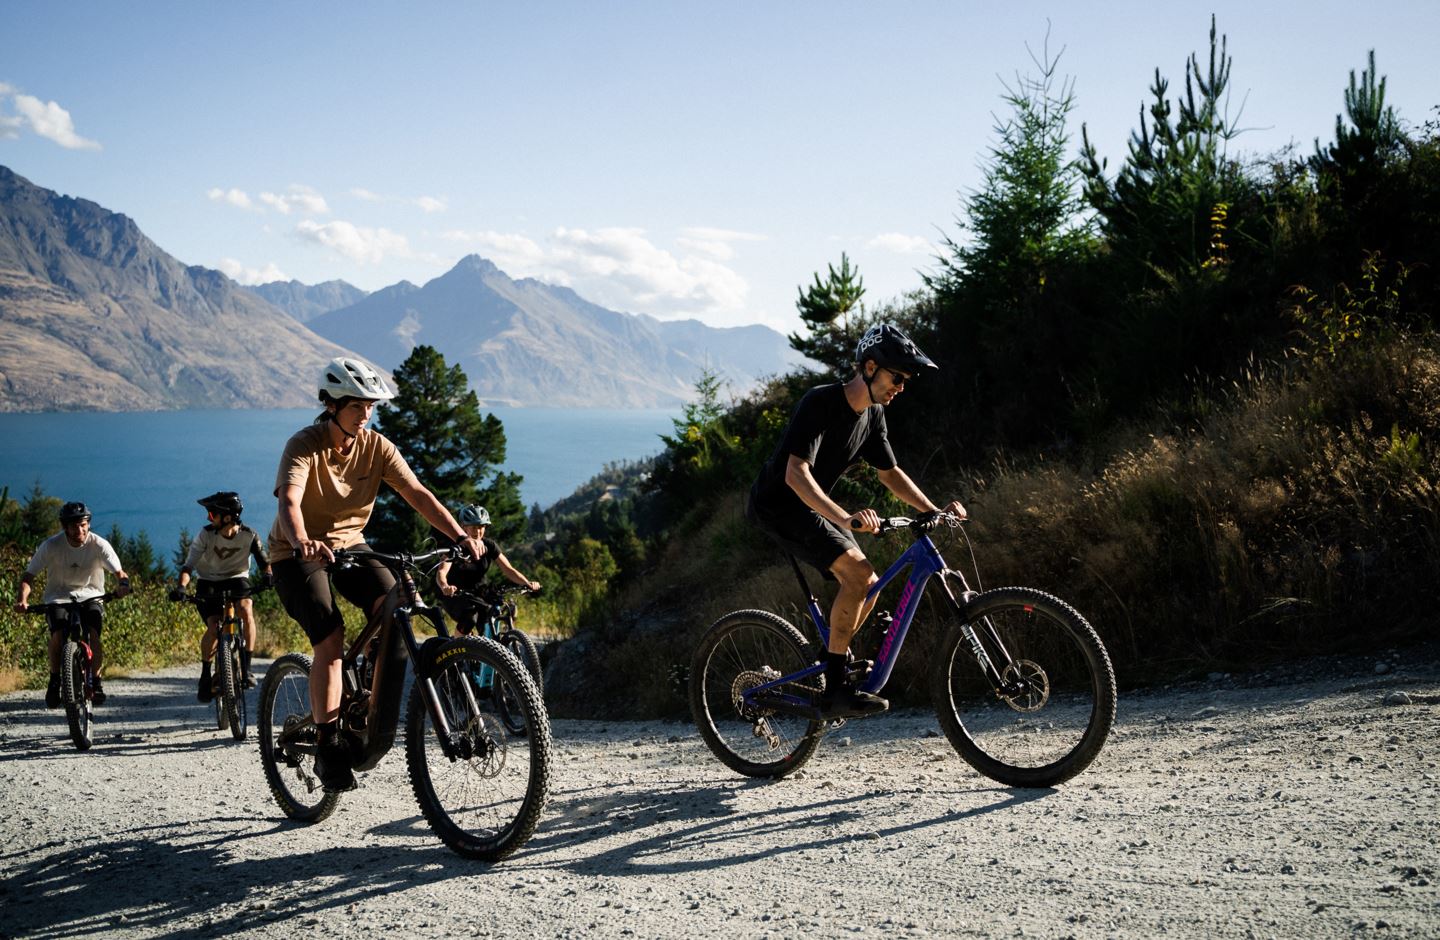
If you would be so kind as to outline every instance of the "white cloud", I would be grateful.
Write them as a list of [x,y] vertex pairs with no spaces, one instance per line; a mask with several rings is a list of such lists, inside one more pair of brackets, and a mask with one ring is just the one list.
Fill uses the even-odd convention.
[[[750,323],[756,318],[746,305],[750,286],[743,276],[717,260],[704,239],[676,239],[681,251],[673,252],[654,244],[643,229],[614,227],[590,230],[561,227],[540,241],[522,234],[480,230],[447,230],[438,236],[484,255],[512,276],[533,278],[572,288],[590,300],[613,309],[646,313],[664,319],[688,316],[703,317],[711,322]],[[709,229],[707,234],[721,234],[718,244],[741,240],[760,241],[763,237]]]
[[439,234],[443,239],[464,244],[484,255],[509,273],[532,274],[545,263],[545,252],[539,244],[528,236],[487,231],[448,230]]
[[447,204],[444,200],[429,196],[422,196],[413,201],[425,212],[430,213],[444,212],[447,208]]
[[375,193],[367,189],[361,188],[353,188],[349,191],[350,195],[365,201],[374,202],[381,201],[382,197]]
[[211,201],[224,202],[243,209],[253,209],[253,203],[248,194],[242,190],[233,187],[227,190],[216,187],[211,189],[206,194]]
[[38,98],[16,92],[14,87],[0,84],[0,94],[11,96],[18,117],[0,116],[0,137],[16,138],[27,124],[36,135],[49,140],[67,149],[88,150],[101,150],[101,145],[96,141],[82,137],[76,131],[70,113],[55,102],[43,102]]
[[766,236],[724,229],[708,227],[689,227],[682,230],[682,236],[677,240],[677,244],[688,250],[710,256],[717,260],[726,261],[735,257],[736,251],[732,243],[744,241],[753,242],[766,240]]
[[411,253],[407,239],[403,236],[384,228],[372,228],[357,226],[349,222],[337,221],[322,224],[307,219],[298,223],[294,231],[302,239],[320,244],[360,263],[377,264],[387,257],[408,257]]
[[250,286],[278,281],[287,281],[291,279],[272,262],[259,269],[246,267],[236,259],[228,258],[222,258],[219,263],[219,270],[240,284]]
[[878,235],[873,238],[867,243],[867,247],[883,250],[897,254],[926,255],[934,255],[936,251],[935,244],[923,237],[891,232]]
[[282,214],[288,215],[293,211],[303,214],[312,215],[328,214],[329,208],[323,196],[313,188],[299,184],[292,184],[284,195],[266,192],[260,194],[260,200]]

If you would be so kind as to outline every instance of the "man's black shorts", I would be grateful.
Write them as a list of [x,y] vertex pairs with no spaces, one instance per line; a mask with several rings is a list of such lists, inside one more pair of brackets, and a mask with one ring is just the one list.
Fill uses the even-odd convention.
[[[96,598],[79,603],[81,623],[87,634],[100,632],[102,627],[102,618],[103,602]],[[70,614],[68,606],[56,608],[52,607],[47,610],[47,617],[50,633],[68,631]]]
[[831,565],[851,548],[858,548],[858,543],[853,535],[811,510],[775,518],[767,517],[757,512],[752,502],[747,505],[747,519],[759,527],[788,553],[818,569],[826,579],[833,579]]
[[[272,568],[275,589],[286,611],[302,628],[313,645],[321,643],[337,630],[343,630],[343,615],[336,604],[331,589],[331,584],[347,600],[369,617],[376,600],[384,597],[395,583],[394,575],[379,562],[372,559],[360,561],[352,567],[332,573],[326,570],[326,561],[302,561],[296,557],[275,562]],[[362,543],[348,548],[368,552],[369,546]]]

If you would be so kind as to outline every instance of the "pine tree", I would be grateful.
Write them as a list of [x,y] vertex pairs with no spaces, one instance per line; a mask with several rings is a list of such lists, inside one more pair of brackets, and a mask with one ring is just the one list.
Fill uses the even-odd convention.
[[787,337],[793,349],[847,378],[851,371],[855,346],[867,325],[862,302],[865,291],[858,269],[852,268],[847,255],[842,252],[840,269],[828,264],[828,277],[823,281],[817,272],[809,289],[799,290],[796,305],[799,315],[810,331],[809,337],[794,332]]
[[[502,422],[493,414],[482,414],[476,396],[460,366],[447,367],[443,356],[435,348],[420,344],[395,371],[397,396],[382,407],[375,427],[396,445],[422,483],[453,513],[466,503],[478,503],[487,507],[492,519],[489,534],[501,540],[511,539],[524,529],[524,512],[519,496],[520,475],[498,471],[506,456],[506,440]],[[429,524],[394,491],[383,487],[367,534],[380,546],[391,549],[418,549],[432,533]]]

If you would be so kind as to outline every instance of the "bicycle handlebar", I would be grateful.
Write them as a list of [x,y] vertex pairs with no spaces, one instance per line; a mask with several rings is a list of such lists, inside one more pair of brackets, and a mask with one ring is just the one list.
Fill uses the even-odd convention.
[[26,604],[26,613],[37,614],[45,613],[52,607],[60,608],[89,603],[95,601],[106,601],[117,599],[117,592],[106,592],[102,594],[88,598],[53,601],[36,604]]
[[[913,518],[900,516],[881,519],[876,535],[881,535],[894,530],[917,527],[925,534],[944,524],[952,528],[965,524],[967,519],[945,511],[924,512]],[[852,529],[860,529],[859,521],[851,519]]]
[[446,560],[454,561],[468,559],[468,554],[462,546],[457,545],[449,547],[436,549],[425,553],[387,553],[365,550],[343,549],[334,551],[335,561],[327,567],[332,569],[352,567],[359,560],[370,559],[377,560],[389,567],[409,567],[417,570],[423,563],[445,556]]

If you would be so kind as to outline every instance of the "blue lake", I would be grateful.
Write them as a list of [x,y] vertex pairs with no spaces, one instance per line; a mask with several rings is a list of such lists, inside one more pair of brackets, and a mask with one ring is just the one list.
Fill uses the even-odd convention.
[[[316,408],[272,410],[208,410],[163,412],[0,414],[0,486],[8,486],[11,498],[23,499],[37,481],[48,496],[87,502],[94,515],[93,528],[103,536],[117,523],[128,536],[145,531],[165,558],[184,527],[194,534],[207,520],[195,500],[217,490],[238,490],[246,506],[245,522],[265,534],[275,517],[274,481],[283,444],[291,434],[314,419]],[[663,449],[658,435],[672,432],[677,411],[657,410],[495,408],[491,411],[504,422],[508,456],[501,469],[523,475],[521,494],[526,505],[548,506],[569,495],[609,462],[647,458]]]

